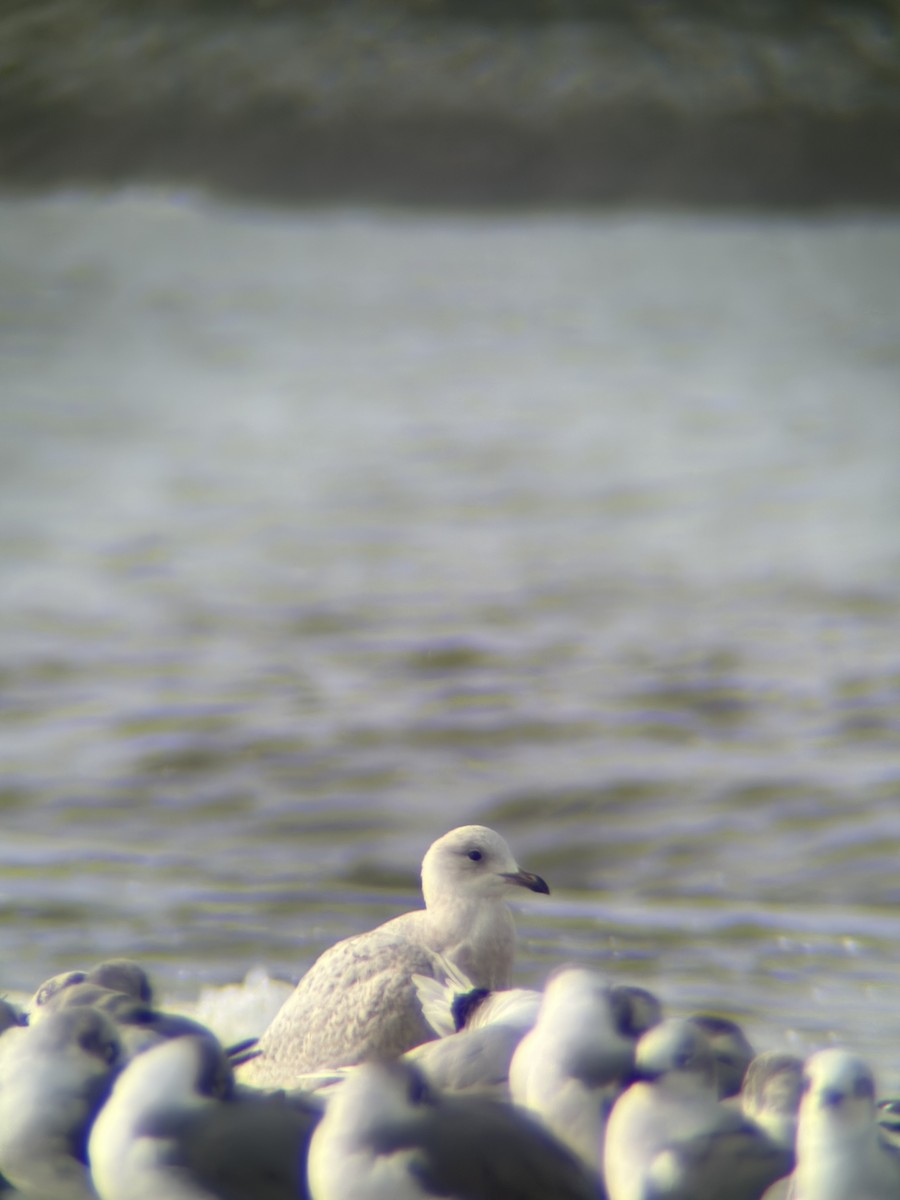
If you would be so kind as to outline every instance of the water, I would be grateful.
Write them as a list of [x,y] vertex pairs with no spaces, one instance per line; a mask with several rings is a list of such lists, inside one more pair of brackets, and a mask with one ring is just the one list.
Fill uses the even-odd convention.
[[494,824],[554,891],[520,905],[520,980],[539,983],[554,964],[577,959],[656,990],[672,1012],[701,1007],[739,1016],[760,1048],[848,1042],[876,1059],[884,1089],[900,1088],[900,968],[896,944],[900,823],[900,220],[854,213],[811,219],[608,213],[465,216],[369,211],[263,211],[162,190],[6,199],[0,202],[3,379],[0,460],[0,946],[4,988],[29,992],[50,973],[125,952],[146,963],[172,1002],[193,1003],[205,987],[240,982],[252,966],[291,979],[327,944],[417,903],[417,861],[433,837],[464,821]]

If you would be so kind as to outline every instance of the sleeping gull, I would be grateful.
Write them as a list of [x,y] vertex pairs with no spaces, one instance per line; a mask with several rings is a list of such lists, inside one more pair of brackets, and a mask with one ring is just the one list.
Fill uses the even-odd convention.
[[585,968],[567,967],[555,972],[546,985],[536,1023],[518,1045],[509,1069],[510,1094],[514,1103],[530,1110],[596,1174],[600,1174],[605,1126],[613,1103],[630,1081],[637,1039],[662,1018],[659,1002],[643,989],[610,986],[599,974]]
[[312,1200],[425,1200],[438,1196],[457,1200],[599,1200],[600,1185],[567,1150],[527,1114],[492,1100],[441,1096],[431,1090],[417,1069],[406,1063],[366,1063],[352,1069],[332,1097],[310,1144],[308,1178]]
[[725,1195],[731,1200],[757,1200],[764,1190],[791,1168],[790,1152],[775,1144],[735,1108],[719,1102],[713,1052],[703,1032],[688,1020],[668,1019],[649,1031],[639,1041],[634,1062],[639,1079],[615,1102],[607,1127],[604,1155],[604,1178],[610,1200],[716,1200]]
[[149,978],[143,968],[129,959],[112,959],[101,962],[89,970],[72,970],[53,976],[40,985],[31,1001],[30,1008],[31,1023],[35,1023],[48,1011],[67,1001],[64,994],[68,989],[77,985],[89,985],[97,989],[98,996],[107,991],[126,994],[137,1000],[148,1003],[152,1002],[152,988]]
[[188,1035],[163,1042],[136,1057],[118,1079],[91,1132],[89,1150],[92,1179],[101,1200],[277,1200],[301,1200],[305,1195],[305,1150],[320,1113],[316,1105],[288,1102],[283,1094],[237,1090],[225,1054],[210,1038]]
[[845,1049],[831,1048],[814,1053],[805,1063],[803,1083],[804,1089],[799,1111],[796,1142],[797,1164],[792,1176],[776,1185],[766,1193],[767,1200],[789,1197],[793,1200],[896,1200],[900,1195],[900,1153],[878,1126],[874,1075],[865,1061]]
[[32,1024],[37,1025],[48,1019],[46,1015],[88,1006],[101,1011],[115,1023],[122,1045],[124,1057],[129,1059],[164,1040],[187,1035],[206,1036],[213,1040],[214,1036],[205,1026],[189,1017],[156,1009],[153,1005],[132,995],[85,980],[67,984],[34,1012],[40,1015],[32,1017]]
[[89,1126],[112,1085],[113,1075],[120,1063],[121,1048],[114,1025],[100,1012],[88,1007],[50,1013],[36,1026],[8,1029],[0,1040],[0,1173],[15,1187],[36,1200],[91,1200],[95,1195],[89,1181],[84,1152]]
[[431,845],[423,859],[421,877],[425,908],[403,914],[369,932],[344,939],[323,953],[302,979],[259,1041],[259,1056],[242,1067],[242,1079],[259,1086],[291,1086],[308,1073],[369,1060],[394,1058],[434,1036],[423,1016],[413,980],[414,974],[440,978],[444,955],[459,967],[477,987],[496,989],[509,987],[515,948],[515,924],[506,902],[513,886],[547,894],[550,890],[540,877],[520,869],[503,837],[486,827],[473,825],[454,829]]

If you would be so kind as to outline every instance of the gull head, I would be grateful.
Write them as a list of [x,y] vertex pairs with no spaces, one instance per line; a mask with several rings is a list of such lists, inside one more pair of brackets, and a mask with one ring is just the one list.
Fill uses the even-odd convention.
[[555,970],[549,977],[544,989],[541,1007],[542,1013],[563,1012],[579,1009],[602,1012],[605,1017],[609,1015],[610,1003],[610,986],[604,978],[590,969],[572,966],[563,966]]
[[497,900],[507,896],[511,887],[518,887],[549,895],[549,887],[541,877],[521,869],[504,839],[496,832],[484,826],[470,825],[452,830],[431,845],[422,862],[422,890],[427,908],[452,900]]
[[153,1001],[153,989],[146,971],[135,962],[127,959],[110,959],[100,963],[87,972],[83,982],[93,983],[99,987],[122,993],[149,1004]]
[[659,999],[647,990],[633,985],[615,985],[610,990],[610,998],[616,1029],[622,1036],[635,1041],[662,1021],[662,1009]]
[[593,1022],[602,1022],[610,1035],[635,1041],[661,1020],[661,1007],[659,1001],[645,989],[624,985],[611,986],[600,974],[587,968],[564,966],[553,971],[546,983],[541,1003],[541,1013],[560,1013],[573,1019],[578,1012]]
[[706,1035],[711,1047],[716,1066],[716,1076],[720,1099],[739,1094],[746,1070],[754,1057],[753,1048],[740,1026],[732,1019],[712,1014],[700,1013],[687,1018]]
[[46,1055],[94,1063],[94,1070],[104,1071],[119,1065],[121,1057],[121,1043],[114,1023],[98,1010],[90,1007],[81,1007],[50,1013],[39,1024],[29,1026],[25,1032],[35,1050]]
[[437,1101],[422,1072],[411,1063],[396,1061],[371,1061],[352,1067],[327,1101],[325,1121],[327,1130],[340,1129],[345,1140],[360,1145],[375,1145],[386,1138],[392,1130],[410,1126],[418,1117],[436,1107]]
[[36,1024],[45,1013],[45,1008],[60,992],[73,985],[84,982],[87,977],[86,972],[81,970],[72,970],[54,976],[45,981],[37,990],[32,998],[29,1006],[31,1023]]
[[662,1084],[669,1092],[687,1094],[713,1089],[715,1085],[715,1064],[712,1049],[705,1034],[693,1022],[676,1018],[669,1018],[654,1026],[639,1039],[635,1054],[635,1070],[638,1077],[644,1080]]
[[138,1054],[129,1064],[116,1083],[113,1095],[118,1102],[138,1111],[147,1111],[158,1105],[202,1104],[212,1100],[231,1100],[234,1087],[233,1076],[223,1051],[212,1038],[188,1035],[164,1041]]
[[841,1048],[830,1048],[813,1054],[805,1064],[802,1082],[802,1095],[799,1118],[801,1130],[808,1134],[817,1128],[829,1139],[846,1134],[852,1135],[871,1128],[876,1116],[874,1075],[867,1063],[857,1055]]

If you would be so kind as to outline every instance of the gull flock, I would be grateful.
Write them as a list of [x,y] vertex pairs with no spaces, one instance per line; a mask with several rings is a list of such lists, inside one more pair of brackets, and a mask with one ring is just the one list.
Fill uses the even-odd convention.
[[0,1195],[35,1200],[641,1200],[900,1200],[900,1138],[892,1127],[899,1105],[878,1101],[872,1069],[849,1050],[828,1047],[803,1061],[786,1053],[755,1053],[737,1024],[716,1016],[669,1017],[648,990],[611,983],[593,970],[571,965],[554,971],[541,992],[511,987],[516,932],[507,901],[521,889],[548,894],[545,880],[520,868],[502,836],[483,826],[465,826],[445,834],[426,851],[421,870],[425,907],[335,944],[313,964],[261,1037],[227,1048],[200,1022],[157,1009],[146,973],[133,961],[113,960],[42,983],[24,1012],[0,1000]]

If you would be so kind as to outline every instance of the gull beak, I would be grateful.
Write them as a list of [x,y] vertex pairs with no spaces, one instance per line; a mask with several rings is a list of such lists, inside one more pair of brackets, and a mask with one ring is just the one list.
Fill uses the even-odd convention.
[[521,870],[513,873],[502,873],[501,877],[511,884],[529,889],[534,892],[549,895],[551,890],[543,878],[535,874]]

